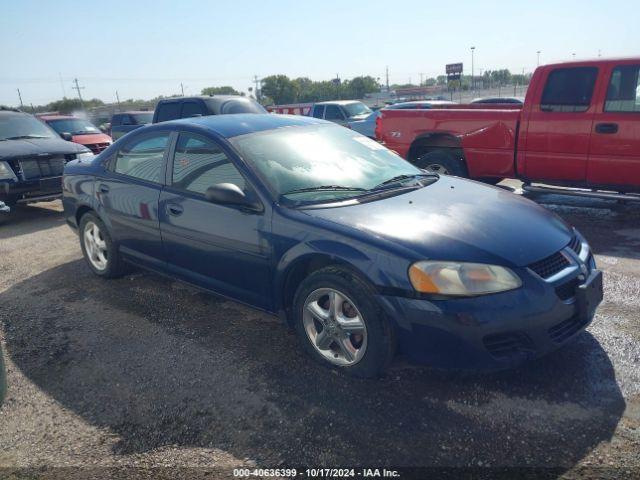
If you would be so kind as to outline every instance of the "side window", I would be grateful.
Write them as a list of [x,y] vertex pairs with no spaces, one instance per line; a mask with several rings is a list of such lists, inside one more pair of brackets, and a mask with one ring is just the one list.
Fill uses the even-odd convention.
[[344,116],[341,110],[338,106],[334,105],[327,105],[326,107],[325,118],[327,120],[344,120]]
[[125,114],[126,115],[122,115],[120,123],[122,125],[132,125],[132,122],[130,116]]
[[181,118],[186,118],[193,117],[199,115],[205,115],[201,104],[193,101],[183,102],[182,109]]
[[164,161],[164,154],[170,135],[167,131],[152,136],[148,136],[125,145],[117,154],[115,162],[114,171],[121,174],[156,183],[162,183],[161,173]]
[[219,147],[215,142],[194,134],[182,133],[179,137],[175,150],[173,165],[172,185],[177,188],[195,193],[204,194],[207,188],[219,183],[232,183],[244,190],[246,186],[244,178],[236,168],[232,162]]
[[323,118],[325,105],[315,105],[314,108],[313,113],[313,117],[318,118]]
[[636,65],[630,65],[628,66],[618,66],[613,70],[607,92],[604,110],[607,112],[640,112],[640,77],[639,79],[640,66]]
[[589,108],[598,72],[597,68],[593,67],[577,67],[575,68],[562,68],[551,71],[547,79],[542,96],[540,108],[544,111],[553,112],[584,112]]
[[180,102],[166,102],[158,105],[157,110],[158,111],[157,120],[159,122],[173,120],[179,118]]
[[111,122],[111,126],[117,126],[121,125],[121,115],[113,115]]

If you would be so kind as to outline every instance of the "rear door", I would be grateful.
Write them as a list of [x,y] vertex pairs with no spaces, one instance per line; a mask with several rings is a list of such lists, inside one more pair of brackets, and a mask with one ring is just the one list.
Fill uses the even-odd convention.
[[541,76],[542,87],[533,98],[527,126],[527,139],[525,149],[526,164],[525,176],[533,180],[549,180],[582,183],[586,181],[589,150],[589,142],[596,107],[592,99],[598,76],[598,68],[593,66],[552,67]]
[[591,185],[633,186],[640,190],[640,62],[628,62],[611,63],[603,75],[606,81],[606,87],[602,89],[601,101],[595,116],[591,144],[587,180]]
[[160,236],[158,213],[158,203],[165,176],[165,164],[171,132],[155,132],[144,135],[138,135],[122,146],[109,163],[109,167],[103,176],[96,178],[96,195],[102,215],[109,225],[112,236],[122,254],[141,264],[154,268],[162,267],[165,259]]

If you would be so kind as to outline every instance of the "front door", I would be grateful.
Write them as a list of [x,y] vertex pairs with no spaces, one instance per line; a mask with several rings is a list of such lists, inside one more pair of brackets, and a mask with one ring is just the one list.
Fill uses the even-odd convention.
[[630,186],[640,190],[640,64],[628,63],[613,65],[606,75],[608,81],[605,100],[599,107],[594,119],[594,125],[591,140],[589,163],[587,178],[589,183],[595,185]]
[[164,254],[160,236],[158,212],[158,204],[165,173],[165,158],[167,154],[170,136],[170,132],[156,132],[148,135],[137,136],[123,145],[115,155],[106,172],[96,179],[95,186],[96,196],[103,218],[109,223],[112,236],[122,254],[138,263],[154,268],[161,268],[164,264]]
[[239,208],[211,203],[205,199],[204,194],[208,187],[221,183],[233,183],[245,191],[252,188],[235,166],[230,156],[217,142],[199,135],[184,132],[179,135],[174,154],[169,164],[171,181],[161,194],[160,203],[160,225],[169,268],[184,279],[232,298],[269,310],[272,302],[269,293],[271,289],[269,234],[270,230],[270,208],[263,213],[248,213]]
[[599,70],[595,67],[563,67],[550,70],[545,79],[543,76],[544,87],[533,100],[527,123],[527,138],[524,155],[526,159],[525,176],[535,180],[546,180],[582,183],[586,180],[587,164],[589,152],[589,143],[595,110],[592,98]]

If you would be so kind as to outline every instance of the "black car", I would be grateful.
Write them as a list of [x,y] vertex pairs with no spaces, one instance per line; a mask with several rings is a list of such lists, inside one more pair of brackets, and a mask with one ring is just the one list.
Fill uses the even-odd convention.
[[268,113],[262,106],[253,99],[237,95],[214,95],[210,96],[180,97],[160,100],[156,107],[153,118],[153,123],[157,123],[177,119],[204,116],[226,114],[251,113],[261,114]]
[[114,141],[131,131],[150,123],[153,118],[153,111],[128,111],[126,112],[116,113],[112,116],[110,124],[110,135]]
[[67,161],[92,157],[93,153],[85,146],[61,139],[58,133],[32,115],[17,110],[0,107],[0,213],[9,213],[13,205],[43,201],[48,201],[60,197],[62,192],[61,180],[64,167]]

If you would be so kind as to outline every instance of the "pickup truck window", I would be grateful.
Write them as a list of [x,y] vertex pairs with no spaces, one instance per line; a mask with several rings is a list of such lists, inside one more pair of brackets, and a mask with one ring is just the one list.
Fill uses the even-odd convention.
[[204,115],[205,113],[200,103],[193,101],[183,102],[182,109],[181,118],[189,118],[198,115]]
[[313,113],[313,117],[322,119],[324,115],[324,105],[315,105],[314,108]]
[[607,112],[640,112],[640,77],[639,79],[640,66],[636,65],[627,65],[614,68],[607,91],[607,95],[604,110]]
[[111,120],[111,127],[117,126],[121,125],[121,118],[122,116],[118,114],[114,114]]
[[341,110],[338,106],[334,105],[327,105],[326,107],[325,118],[327,120],[344,120],[345,118]]
[[540,106],[541,110],[549,112],[584,112],[589,108],[598,72],[597,67],[576,67],[574,68],[559,68],[550,72],[545,85]]
[[179,119],[180,103],[178,102],[168,102],[166,103],[159,104],[157,108],[158,112],[157,121],[160,122],[171,120]]

